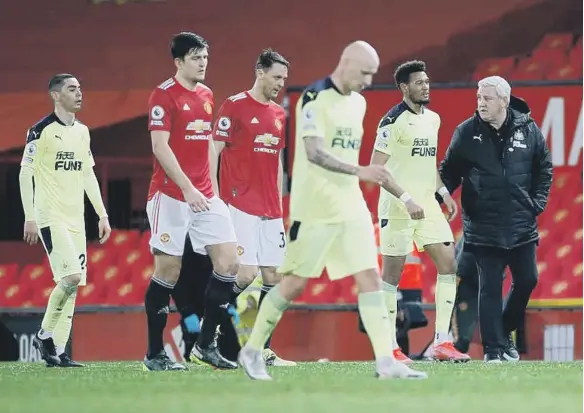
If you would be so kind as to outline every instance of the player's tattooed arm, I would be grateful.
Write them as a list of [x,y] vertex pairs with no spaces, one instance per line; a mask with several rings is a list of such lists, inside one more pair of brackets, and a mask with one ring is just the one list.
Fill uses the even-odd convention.
[[308,136],[303,138],[308,161],[325,169],[331,171],[351,175],[356,175],[359,169],[358,166],[346,163],[324,149],[324,140],[322,137],[312,136]]

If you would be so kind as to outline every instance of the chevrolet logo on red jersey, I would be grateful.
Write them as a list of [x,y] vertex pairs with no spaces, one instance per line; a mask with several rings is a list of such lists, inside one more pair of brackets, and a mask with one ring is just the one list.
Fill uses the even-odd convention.
[[188,123],[186,129],[186,130],[201,133],[205,131],[210,131],[212,127],[211,122],[205,121],[199,119]]
[[257,135],[254,141],[256,143],[261,143],[265,146],[267,147],[274,146],[278,145],[280,138],[276,137],[271,134],[265,134],[261,135]]

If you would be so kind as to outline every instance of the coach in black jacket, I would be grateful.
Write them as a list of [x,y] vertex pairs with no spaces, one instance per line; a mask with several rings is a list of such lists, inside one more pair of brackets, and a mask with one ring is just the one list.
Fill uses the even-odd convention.
[[[457,127],[445,157],[439,169],[442,180],[452,193],[462,182],[462,202],[465,245],[464,249],[474,253],[479,277],[479,313],[481,332],[486,362],[500,362],[502,358],[514,360],[519,357],[510,357],[506,349],[511,348],[510,333],[515,330],[525,310],[531,294],[537,283],[536,248],[539,240],[536,217],[545,210],[552,179],[552,167],[549,151],[540,130],[530,116],[528,105],[522,100],[511,96],[511,87],[502,77],[495,76],[480,80],[477,96],[478,109],[475,114]],[[507,303],[502,313],[502,285],[504,270],[509,265],[514,283]]]

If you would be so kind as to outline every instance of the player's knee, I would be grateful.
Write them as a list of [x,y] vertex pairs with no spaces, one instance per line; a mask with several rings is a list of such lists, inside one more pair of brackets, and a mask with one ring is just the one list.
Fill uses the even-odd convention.
[[176,284],[179,278],[180,274],[180,264],[178,265],[172,265],[165,267],[164,271],[160,272],[156,271],[155,273],[156,277],[171,284]]
[[288,301],[292,301],[298,297],[302,293],[306,287],[308,283],[309,279],[293,275],[287,275],[282,281],[279,285],[280,294]]
[[406,256],[395,256],[383,255],[383,262],[382,275],[383,281],[396,286],[400,283],[401,276],[406,260]]
[[58,282],[58,286],[64,291],[67,296],[70,296],[76,294],[79,284],[81,280],[81,276],[78,274],[73,274],[63,278]]
[[401,277],[401,271],[397,272],[387,268],[383,268],[382,275],[382,280],[392,285],[396,286],[399,284]]
[[257,274],[257,267],[253,266],[244,265],[240,265],[237,275],[237,281],[239,286],[246,286],[251,284],[254,280]]
[[437,264],[438,273],[441,274],[457,274],[457,265],[456,260],[451,260],[453,261],[446,261],[439,266]]
[[439,244],[438,254],[434,254],[436,260],[435,264],[437,268],[439,274],[456,274],[457,270],[457,264],[454,243],[447,242],[449,243]]
[[451,260],[447,260],[439,266],[437,266],[439,274],[456,274],[457,272],[457,263],[455,259],[454,258]]
[[278,274],[275,267],[262,267],[261,269],[262,279],[263,283],[267,285],[275,285],[281,282],[282,276]]
[[225,243],[209,246],[206,247],[212,262],[214,271],[223,275],[237,276],[240,266],[237,251],[237,243]]
[[81,280],[81,274],[74,274],[63,277],[61,281],[69,286],[76,287],[80,284]]
[[371,268],[370,270],[366,270],[356,274],[354,276],[359,293],[365,293],[379,291],[381,290],[381,280],[376,270]]
[[240,268],[240,264],[238,260],[236,259],[228,265],[228,270],[227,268],[228,273],[234,275],[235,277],[238,273]]
[[180,275],[181,265],[181,257],[170,256],[166,255],[155,255],[155,270],[154,274],[157,278],[170,284],[176,284],[177,281]]
[[239,273],[240,265],[236,257],[230,258],[232,257],[222,257],[214,263],[214,271],[220,274],[226,274],[235,276]]

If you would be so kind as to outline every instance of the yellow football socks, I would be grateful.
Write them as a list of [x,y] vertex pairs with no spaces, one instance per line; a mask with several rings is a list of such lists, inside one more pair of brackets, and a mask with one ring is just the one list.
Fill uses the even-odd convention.
[[63,309],[68,298],[70,296],[76,291],[77,286],[71,286],[61,280],[54,288],[49,297],[46,310],[41,325],[41,329],[38,336],[42,339],[52,337],[52,334],[63,311]]
[[449,340],[449,331],[453,308],[456,296],[456,274],[438,274],[435,295],[436,312],[435,335],[435,343],[441,343]]
[[57,351],[57,355],[64,354],[67,343],[69,339],[71,330],[76,298],[77,294],[73,293],[66,301],[59,319],[53,333],[53,338]]
[[358,297],[358,304],[359,310],[363,324],[371,342],[376,359],[385,358],[389,358],[393,359],[392,342],[390,321],[383,291],[374,291],[376,292],[360,293]]
[[272,333],[281,318],[283,313],[290,304],[279,292],[281,286],[277,285],[266,295],[259,309],[255,323],[247,344],[251,348],[258,351],[263,351],[266,342]]
[[397,286],[395,286],[385,282],[382,284],[385,297],[385,300],[388,311],[390,324],[391,328],[392,346],[393,350],[398,348],[396,333],[397,311]]

